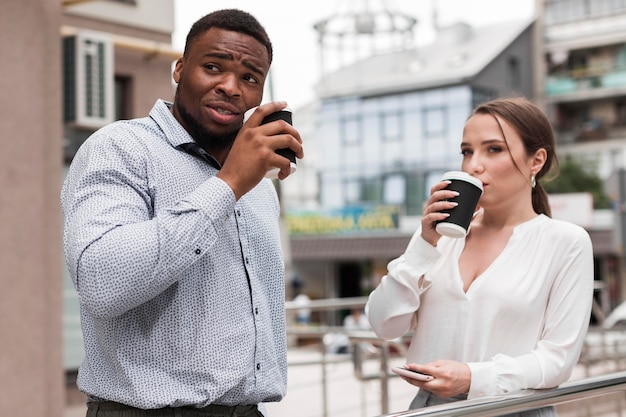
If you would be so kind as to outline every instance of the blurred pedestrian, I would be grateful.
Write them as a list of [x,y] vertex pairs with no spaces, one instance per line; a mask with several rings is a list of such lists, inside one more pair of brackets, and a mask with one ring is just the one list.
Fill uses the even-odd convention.
[[353,308],[350,313],[344,318],[343,325],[346,330],[369,330],[371,329],[369,321],[365,315],[363,314],[363,310],[360,308]]

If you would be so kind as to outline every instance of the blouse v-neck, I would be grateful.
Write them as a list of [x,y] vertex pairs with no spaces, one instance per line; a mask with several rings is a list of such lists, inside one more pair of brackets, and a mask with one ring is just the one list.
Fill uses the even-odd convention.
[[478,291],[482,282],[487,280],[492,269],[497,269],[498,264],[502,262],[503,259],[506,259],[506,253],[513,244],[516,237],[526,229],[536,223],[540,222],[540,218],[546,218],[544,214],[539,214],[531,219],[514,226],[512,231],[503,248],[488,266],[472,280],[467,289],[468,290],[464,290],[464,282],[460,270],[460,257],[464,249],[466,242],[466,238],[460,239],[455,266],[455,281],[459,284],[460,290],[465,296],[471,296],[473,292]]

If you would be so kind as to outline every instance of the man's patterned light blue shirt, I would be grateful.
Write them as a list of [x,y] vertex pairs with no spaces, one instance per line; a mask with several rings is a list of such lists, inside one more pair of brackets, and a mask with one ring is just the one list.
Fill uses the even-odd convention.
[[284,266],[280,244],[278,199],[271,180],[265,180],[237,201],[231,189],[216,176],[218,170],[204,159],[182,149],[195,142],[171,114],[168,103],[158,100],[147,118],[116,122],[95,132],[78,151],[72,163],[61,194],[64,217],[64,245],[67,264],[79,296],[86,355],[78,376],[78,387],[93,398],[119,402],[140,408],[252,404],[279,400],[285,395],[287,374],[284,296]]

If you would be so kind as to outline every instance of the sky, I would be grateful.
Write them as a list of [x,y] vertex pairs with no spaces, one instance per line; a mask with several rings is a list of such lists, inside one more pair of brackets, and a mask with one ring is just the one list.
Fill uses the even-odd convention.
[[[315,98],[314,87],[322,75],[317,33],[313,27],[315,23],[348,9],[362,9],[364,4],[368,4],[371,9],[381,10],[381,0],[298,0],[294,1],[282,0],[175,0],[175,30],[172,38],[173,46],[182,52],[184,46],[185,37],[192,24],[203,15],[215,10],[225,8],[237,8],[253,14],[266,29],[273,44],[274,58],[271,69],[271,90],[266,88],[264,100],[286,100],[294,110]],[[386,8],[412,16],[417,19],[414,41],[418,44],[427,44],[434,39],[433,20],[433,11],[435,7],[439,25],[446,25],[462,21],[478,26],[509,20],[524,18],[531,18],[534,12],[534,0],[385,0]],[[326,65],[333,65],[326,60]]]

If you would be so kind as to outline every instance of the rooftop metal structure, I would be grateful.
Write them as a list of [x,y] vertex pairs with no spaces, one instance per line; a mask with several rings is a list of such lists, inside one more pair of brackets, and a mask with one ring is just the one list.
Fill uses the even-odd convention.
[[[337,3],[337,9],[332,15],[315,23],[313,28],[317,31],[321,57],[320,61],[322,74],[343,66],[362,58],[383,52],[395,51],[407,49],[413,46],[414,38],[414,30],[417,23],[417,19],[391,7],[389,0],[345,0]],[[337,67],[331,68],[328,63],[336,63]]]

